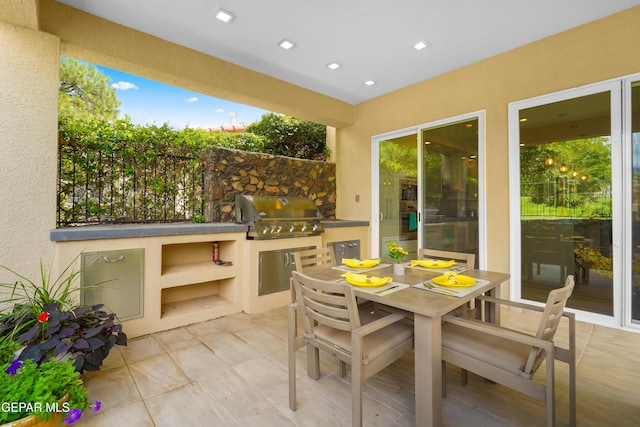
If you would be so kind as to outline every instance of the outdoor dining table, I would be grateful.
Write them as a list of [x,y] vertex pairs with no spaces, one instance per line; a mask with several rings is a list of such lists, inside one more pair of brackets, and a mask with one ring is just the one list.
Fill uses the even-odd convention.
[[[356,297],[413,313],[415,342],[415,412],[416,426],[440,426],[442,422],[442,368],[441,349],[442,317],[452,311],[464,306],[481,294],[497,296],[500,285],[509,279],[509,274],[475,269],[465,271],[461,274],[476,279],[476,284],[468,289],[452,288],[453,292],[442,290],[431,290],[421,284],[443,274],[435,270],[407,267],[404,275],[395,276],[390,265],[376,270],[367,270],[365,274],[380,277],[392,277],[393,281],[376,289],[366,287],[354,286]],[[338,280],[345,271],[337,267],[311,271],[307,275],[324,280]],[[485,319],[499,324],[499,314],[492,305],[486,305],[485,310]],[[398,288],[390,289],[399,284]]]

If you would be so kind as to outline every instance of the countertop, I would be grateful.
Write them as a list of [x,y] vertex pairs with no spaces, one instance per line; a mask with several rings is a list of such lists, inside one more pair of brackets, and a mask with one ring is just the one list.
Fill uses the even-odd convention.
[[[247,225],[232,223],[157,223],[153,224],[123,224],[93,225],[61,228],[50,231],[50,241],[75,241],[105,239],[128,238],[162,236],[219,233],[246,233],[248,229]],[[359,220],[321,220],[325,228],[368,226],[370,222]]]
[[350,227],[365,226],[369,226],[369,221],[361,220],[320,220],[324,228],[331,228]]
[[96,225],[60,228],[50,231],[50,241],[57,241],[91,240],[100,239],[127,238],[161,236],[218,233],[233,233],[237,232],[246,233],[248,229],[247,225],[232,223],[158,223],[154,224],[128,224]]

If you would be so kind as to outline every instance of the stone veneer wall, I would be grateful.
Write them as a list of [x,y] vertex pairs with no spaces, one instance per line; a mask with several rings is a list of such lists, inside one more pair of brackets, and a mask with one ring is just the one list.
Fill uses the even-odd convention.
[[298,159],[287,157],[220,148],[216,147],[209,150],[202,156],[204,176],[205,222],[235,222],[234,202],[236,194],[300,197],[307,197],[313,200],[325,219],[335,219],[336,205],[336,167],[334,163]]

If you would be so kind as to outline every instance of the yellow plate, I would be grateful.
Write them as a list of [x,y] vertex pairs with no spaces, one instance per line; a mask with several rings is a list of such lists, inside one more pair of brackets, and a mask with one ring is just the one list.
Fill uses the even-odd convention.
[[446,273],[441,276],[436,277],[432,279],[433,282],[441,286],[450,287],[468,287],[472,286],[476,283],[474,279],[468,276],[461,275],[453,273]]
[[368,268],[373,267],[380,264],[380,259],[371,260],[369,259],[362,260],[354,259],[342,258],[342,264],[352,268]]
[[411,266],[419,266],[429,268],[448,268],[456,264],[456,260],[451,260],[447,261],[441,260],[426,259],[422,260],[411,260]]
[[347,272],[342,275],[346,280],[349,283],[355,286],[364,287],[376,287],[381,286],[387,284],[392,281],[392,277],[381,277],[371,276],[363,274],[359,274],[351,273]]

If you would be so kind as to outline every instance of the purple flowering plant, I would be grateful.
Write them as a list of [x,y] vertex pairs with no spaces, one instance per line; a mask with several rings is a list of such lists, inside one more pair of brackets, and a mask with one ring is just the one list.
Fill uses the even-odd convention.
[[33,415],[39,417],[43,420],[49,420],[55,411],[61,413],[63,421],[68,424],[76,422],[80,417],[84,409],[91,407],[95,413],[100,409],[101,403],[97,401],[89,406],[88,394],[83,382],[74,366],[73,360],[58,361],[54,359],[38,364],[31,359],[19,360],[16,355],[19,350],[19,343],[5,340],[0,342],[0,401],[3,405],[0,411],[0,424],[9,423]]
[[57,278],[51,278],[51,270],[47,270],[40,264],[41,278],[33,281],[0,264],[0,269],[14,274],[18,280],[14,283],[0,283],[0,295],[6,299],[0,299],[0,372],[0,425],[11,422],[33,415],[47,421],[56,413],[67,424],[75,423],[89,406],[94,413],[100,410],[101,402],[97,401],[90,405],[88,399],[88,393],[81,376],[84,370],[98,370],[114,345],[126,345],[127,338],[113,314],[102,310],[102,305],[87,307],[77,305],[77,298],[73,296],[78,289],[77,279],[80,273],[71,270],[71,265]]

